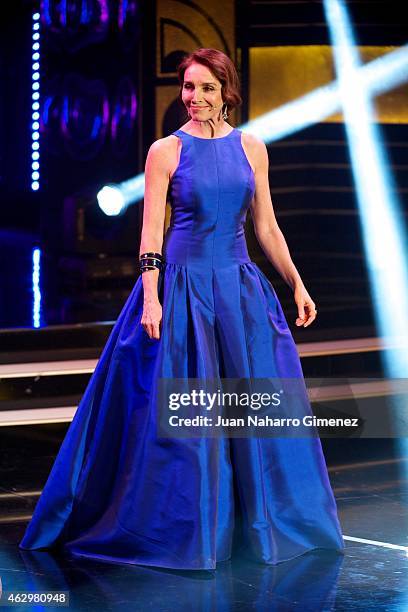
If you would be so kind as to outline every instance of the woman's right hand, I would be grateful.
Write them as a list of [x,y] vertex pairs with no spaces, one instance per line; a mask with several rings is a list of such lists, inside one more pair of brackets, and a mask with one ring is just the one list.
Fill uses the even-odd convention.
[[144,302],[141,323],[150,338],[159,339],[160,337],[160,326],[162,318],[162,307],[158,299],[152,301]]

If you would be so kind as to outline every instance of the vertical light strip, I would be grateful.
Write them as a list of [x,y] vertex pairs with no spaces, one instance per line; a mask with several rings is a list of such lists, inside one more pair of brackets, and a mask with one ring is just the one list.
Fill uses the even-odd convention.
[[39,123],[40,115],[40,12],[35,12],[32,17],[32,109],[31,138],[32,142],[31,163],[31,189],[36,192],[40,186],[40,121]]
[[344,2],[337,0],[324,0],[324,7],[329,29],[346,132],[360,215],[359,215],[376,321],[381,336],[399,341],[402,350],[384,351],[384,367],[389,377],[408,377],[408,293],[407,244],[404,232],[404,224],[396,187],[389,169],[370,91],[362,84],[360,74],[361,62],[351,24]]
[[37,328],[40,327],[41,321],[41,302],[40,279],[40,264],[41,250],[37,247],[35,247],[32,252],[32,280],[33,302],[32,313],[33,327]]

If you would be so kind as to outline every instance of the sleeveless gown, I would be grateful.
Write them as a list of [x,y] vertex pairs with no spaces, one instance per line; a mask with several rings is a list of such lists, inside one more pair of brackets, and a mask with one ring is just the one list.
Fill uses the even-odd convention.
[[214,569],[217,562],[230,559],[237,547],[244,555],[263,564],[276,564],[320,547],[345,552],[334,498],[319,438],[216,438],[182,439],[157,437],[151,402],[157,378],[270,377],[304,378],[297,350],[273,285],[249,257],[243,225],[255,188],[254,174],[241,144],[241,131],[235,128],[226,136],[210,139],[190,135],[179,129],[172,133],[183,141],[179,164],[169,184],[171,219],[163,244],[164,265],[159,275],[158,289],[162,312],[161,339],[151,339],[140,323],[143,306],[143,283],[139,276],[111,332],[73,418],[19,547],[28,550],[61,547],[73,556],[178,569]]

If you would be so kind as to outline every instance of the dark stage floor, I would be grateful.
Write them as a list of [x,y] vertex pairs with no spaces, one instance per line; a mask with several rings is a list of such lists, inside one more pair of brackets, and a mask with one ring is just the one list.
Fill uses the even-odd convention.
[[180,571],[141,566],[123,565],[75,559],[46,551],[22,551],[18,545],[51,465],[67,427],[67,423],[30,426],[1,427],[1,503],[0,529],[1,551],[0,565],[3,591],[65,591],[69,593],[71,610],[122,610],[125,606],[134,610],[179,611],[190,610],[196,612],[255,610],[291,611],[366,610],[404,611],[408,609],[407,583],[408,571],[407,547],[407,478],[408,461],[400,458],[404,448],[397,448],[395,441],[377,440],[322,440],[346,544],[345,556],[322,550],[312,551],[291,561],[272,566],[257,564],[235,553],[232,559],[218,564],[214,571]]

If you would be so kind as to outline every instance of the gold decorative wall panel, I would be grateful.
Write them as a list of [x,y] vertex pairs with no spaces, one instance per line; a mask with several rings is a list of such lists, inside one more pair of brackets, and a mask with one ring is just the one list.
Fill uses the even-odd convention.
[[[176,68],[183,55],[201,47],[218,49],[224,52],[236,63],[235,46],[235,0],[223,0],[222,2],[197,0],[193,2],[181,0],[157,0],[156,7],[156,64],[155,69],[157,82],[156,95],[156,138],[162,137],[165,114],[171,112],[171,105],[175,103],[179,90],[178,83],[168,85],[169,78],[177,78]],[[236,120],[232,114],[231,121]],[[167,82],[160,83],[161,79]]]
[[[249,99],[249,118],[253,119],[267,112],[331,82],[336,78],[331,46],[312,46],[279,46],[273,47],[251,48],[249,54],[249,80],[250,84]],[[408,123],[408,83],[375,97],[374,102],[377,118],[380,123]],[[363,64],[379,57],[395,49],[395,47],[364,46],[359,48],[360,55]],[[330,122],[343,122],[343,117],[341,113],[336,113],[321,121]]]

